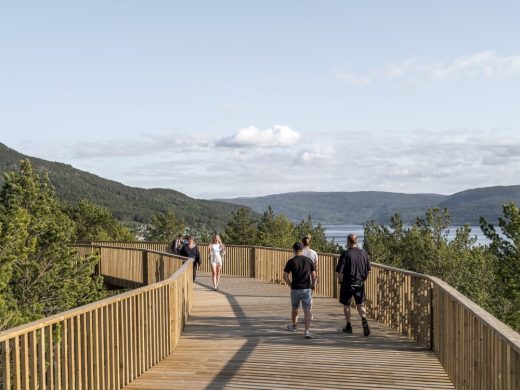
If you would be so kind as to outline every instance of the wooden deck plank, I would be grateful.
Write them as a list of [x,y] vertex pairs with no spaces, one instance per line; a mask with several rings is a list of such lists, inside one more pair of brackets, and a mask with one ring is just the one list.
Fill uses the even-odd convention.
[[222,280],[220,291],[216,292],[209,288],[211,283],[208,276],[200,276],[195,289],[195,303],[192,314],[174,353],[160,362],[128,385],[125,389],[209,389],[218,388],[349,389],[453,389],[453,386],[435,355],[407,338],[374,321],[370,322],[372,334],[364,338],[357,313],[353,313],[353,334],[347,335],[340,332],[344,323],[341,306],[331,298],[314,298],[314,320],[311,327],[314,339],[305,341],[302,332],[293,333],[285,331],[290,315],[289,289],[248,278],[226,277]]

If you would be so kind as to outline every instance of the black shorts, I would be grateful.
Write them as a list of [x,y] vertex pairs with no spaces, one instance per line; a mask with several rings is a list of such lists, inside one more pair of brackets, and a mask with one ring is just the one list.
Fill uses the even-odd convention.
[[342,305],[350,306],[352,298],[353,296],[356,304],[357,305],[363,304],[365,299],[365,290],[364,286],[360,287],[353,287],[349,285],[341,285],[340,290],[340,295],[339,300]]

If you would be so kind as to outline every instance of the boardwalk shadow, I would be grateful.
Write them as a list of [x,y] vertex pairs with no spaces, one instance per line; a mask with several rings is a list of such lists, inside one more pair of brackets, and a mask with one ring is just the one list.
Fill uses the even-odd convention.
[[220,292],[213,291],[208,275],[199,275],[195,290],[195,304],[186,328],[175,352],[132,383],[128,388],[137,390],[186,389],[254,388],[259,389],[281,388],[288,389],[409,389],[453,389],[452,384],[433,353],[383,325],[371,320],[372,334],[367,338],[363,336],[359,318],[353,317],[354,334],[346,335],[341,332],[343,321],[341,306],[331,298],[319,298],[315,300],[315,320],[311,326],[314,336],[313,340],[304,340],[302,331],[293,334],[285,329],[290,317],[289,289],[250,278],[226,277],[222,280]]
[[[226,386],[233,378],[247,359],[262,340],[248,337],[246,342],[235,354],[235,356],[240,356],[240,359],[231,359],[232,364],[227,365],[216,375],[211,383],[205,389],[212,389]],[[242,318],[241,326],[234,330],[234,334],[239,336],[242,332],[244,336],[249,332],[245,329],[255,326],[249,319],[242,307],[238,301],[236,295],[220,290],[215,292],[226,297],[235,315],[235,319],[231,318],[229,322],[236,326],[236,318]],[[212,291],[211,285],[198,281],[195,283]],[[212,329],[212,337],[218,337],[218,327]],[[227,327],[221,336],[229,338],[229,328]],[[207,339],[207,334],[201,325],[200,333],[202,337],[203,333]],[[259,298],[255,295],[243,295],[242,297]],[[193,332],[197,335],[197,328],[192,325]],[[218,321],[222,322],[222,318],[218,316]]]
[[[389,355],[426,350],[415,342],[385,329],[374,322],[374,332],[368,339],[358,334],[346,335],[341,332],[342,321],[341,306],[337,305],[337,315],[328,315],[313,324],[314,340],[304,340],[302,333],[293,334],[284,329],[290,316],[289,290],[267,289],[268,295],[260,295],[248,292],[238,291],[236,286],[229,286],[229,290],[225,287],[215,292],[209,284],[199,280],[197,284],[215,296],[225,297],[233,313],[233,317],[219,314],[201,317],[199,322],[197,317],[191,317],[189,338],[220,340],[241,338],[246,341],[213,378],[205,389],[223,388],[232,383],[244,365],[251,364],[251,360],[261,362],[266,368],[274,363],[268,358],[276,357],[281,363],[287,358],[286,351],[290,348],[302,348],[300,354],[312,354],[317,348],[329,359],[344,359],[346,343],[352,356],[361,356],[374,362],[387,360]],[[287,305],[287,316],[274,315],[270,307],[275,307],[279,314],[281,305]],[[328,309],[336,307],[330,300],[323,299],[329,305]],[[250,311],[252,303],[256,304],[254,312]],[[208,334],[208,324],[211,324],[211,330]],[[361,332],[360,323],[356,329]],[[251,358],[254,353],[257,358]],[[353,322],[359,322],[356,318]]]

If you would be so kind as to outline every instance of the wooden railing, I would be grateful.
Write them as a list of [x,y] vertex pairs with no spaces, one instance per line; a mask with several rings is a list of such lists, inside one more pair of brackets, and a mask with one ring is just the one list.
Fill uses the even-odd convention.
[[[79,251],[98,251],[101,255],[100,272],[111,282],[124,287],[134,287],[156,282],[151,285],[0,334],[1,362],[5,378],[10,378],[13,388],[63,389],[74,388],[111,389],[127,383],[173,350],[191,305],[191,266],[186,264],[176,271],[180,263],[177,257],[163,253],[169,251],[169,243],[132,243],[92,242]],[[366,284],[368,313],[371,317],[434,351],[457,389],[520,389],[520,335],[442,281],[437,278],[373,263],[372,270]],[[291,250],[246,246],[227,246],[222,274],[246,277],[254,277],[268,282],[281,283],[285,263],[292,255]],[[339,289],[334,276],[338,255],[319,253],[319,280],[316,295],[337,298]],[[202,258],[201,271],[209,271],[208,250],[206,245],[199,245]],[[339,308],[337,321],[342,321]],[[161,281],[174,272],[172,278]]]
[[77,249],[81,256],[95,250],[101,254],[100,273],[113,283],[125,287],[145,286],[128,292],[21,326],[0,333],[0,389],[33,389],[107,389],[120,389],[166,356],[173,352],[186,322],[192,305],[193,268],[191,260],[152,250],[83,245]]
[[98,273],[103,275],[105,282],[114,286],[125,288],[135,288],[161,281],[167,279],[168,275],[172,275],[180,266],[185,258],[160,250],[165,248],[161,245],[156,245],[152,243],[151,248],[143,248],[142,243],[138,242],[139,246],[133,244],[132,247],[124,248],[113,243],[107,244],[100,243],[94,244],[77,244],[78,254],[83,255],[92,251],[100,255],[100,260],[98,266]]
[[[520,335],[438,278],[373,263],[372,271],[366,283],[367,299],[367,311],[372,318],[396,330],[435,352],[457,389],[520,389]],[[283,269],[286,262],[292,255],[291,250],[246,246],[228,246],[223,268],[224,275],[248,276],[275,283],[283,283]],[[337,298],[339,290],[335,276],[335,268],[338,259],[337,255],[319,253],[319,282],[315,293],[322,296]],[[202,256],[202,271],[209,271],[209,263],[207,259],[207,246],[199,245]],[[168,243],[137,243],[142,247],[169,249]],[[338,322],[342,316],[338,309]]]
[[433,350],[446,370],[457,389],[520,389],[520,334],[516,332],[440,279],[431,277],[433,285],[433,327],[434,331]]

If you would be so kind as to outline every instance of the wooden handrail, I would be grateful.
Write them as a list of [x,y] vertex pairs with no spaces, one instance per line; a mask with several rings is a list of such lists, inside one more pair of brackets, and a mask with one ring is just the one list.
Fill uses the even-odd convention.
[[[192,306],[193,260],[154,250],[138,249],[139,258],[150,257],[152,266],[155,259],[157,263],[162,262],[163,268],[157,277],[164,279],[151,284],[34,322],[0,332],[0,389],[111,389],[120,389],[159,361],[173,352],[180,337]],[[92,250],[101,250],[101,262],[119,264],[119,269],[124,271],[127,260],[135,260],[136,249],[98,245],[86,247]],[[140,271],[148,274],[149,270],[141,265]],[[112,271],[118,267],[106,268]]]
[[[3,352],[0,362],[3,366],[3,377],[18,378],[18,382],[10,381],[15,389],[27,388],[22,384],[49,378],[49,366],[42,375],[40,368],[46,360],[41,356],[55,356],[54,372],[59,361],[61,373],[51,379],[56,383],[56,377],[74,380],[77,388],[99,388],[92,372],[85,364],[97,355],[107,366],[93,362],[95,373],[100,375],[105,388],[120,388],[162,358],[173,351],[191,306],[192,260],[174,269],[172,265],[186,260],[169,253],[169,243],[146,243],[90,242],[79,246],[101,253],[100,272],[111,282],[138,288],[110,298],[0,333],[0,347]],[[374,264],[366,284],[368,312],[370,316],[433,350],[457,388],[512,389],[520,387],[520,335],[463,295],[438,278],[380,264]],[[269,282],[283,283],[283,267],[292,254],[292,250],[263,247],[228,245],[223,268],[224,275],[252,277]],[[105,318],[114,319],[118,335],[133,334],[128,347],[120,343],[114,346],[124,349],[123,354],[115,350],[124,367],[123,372],[115,366],[100,343],[98,354],[77,354],[77,346],[88,346],[81,340],[104,339],[113,333]],[[339,290],[335,275],[338,254],[319,253],[320,277],[316,294],[337,298]],[[207,245],[199,245],[202,259],[202,271],[210,271]],[[147,326],[154,330],[158,325],[167,334],[164,339],[157,332],[152,339],[143,331]],[[93,321],[102,319],[101,326],[89,336],[83,336],[84,324],[89,330]],[[115,320],[120,317],[131,321],[126,326]],[[145,347],[148,342],[158,346],[152,352]],[[54,355],[46,345],[59,345]],[[13,357],[13,362],[5,366],[6,354]],[[135,321],[128,314],[139,314],[143,319]],[[67,345],[69,350],[60,353],[62,345]],[[59,389],[66,388],[63,381],[61,387],[46,387]],[[41,344],[40,339],[47,340],[47,344]],[[110,336],[106,341],[112,346]],[[62,339],[56,344],[56,337]],[[16,370],[16,363],[22,368]],[[148,307],[156,309],[148,312]]]
[[[438,278],[381,264],[373,264],[373,269],[366,284],[367,296],[367,309],[371,317],[415,340],[426,347],[433,350],[457,388],[510,389],[520,388],[520,335],[479,306]],[[228,245],[222,273],[229,275],[250,276],[272,283],[283,283],[282,273],[285,262],[292,254],[292,250],[263,247]],[[319,253],[320,265],[320,281],[316,291],[319,295],[337,298],[339,291],[335,276],[335,266],[339,255]],[[201,270],[210,272],[206,245],[200,245],[203,261]],[[169,243],[160,243],[168,251]],[[141,247],[147,244],[139,243]]]
[[436,277],[429,276],[428,278],[434,282],[436,286],[445,292],[450,295],[450,297],[466,308],[469,309],[474,316],[485,325],[492,329],[500,337],[505,341],[511,343],[511,346],[515,351],[520,353],[520,334],[508,326],[471,300],[442,280]]
[[103,307],[144,293],[172,283],[170,282],[179,277],[186,269],[186,268],[193,265],[193,259],[186,259],[181,267],[169,278],[163,281],[124,292],[120,294],[72,309],[25,324],[5,330],[0,332],[0,342],[2,342],[13,337],[57,323]]
[[155,249],[147,249],[128,247],[116,246],[112,245],[100,244],[93,245],[82,242],[76,244],[75,247],[94,248],[98,248],[117,249],[115,250],[123,249],[131,251],[141,251],[145,250],[149,253],[153,253],[161,255],[166,255],[173,258],[185,260],[188,260],[188,258],[179,255],[173,254],[170,252],[154,250]]

